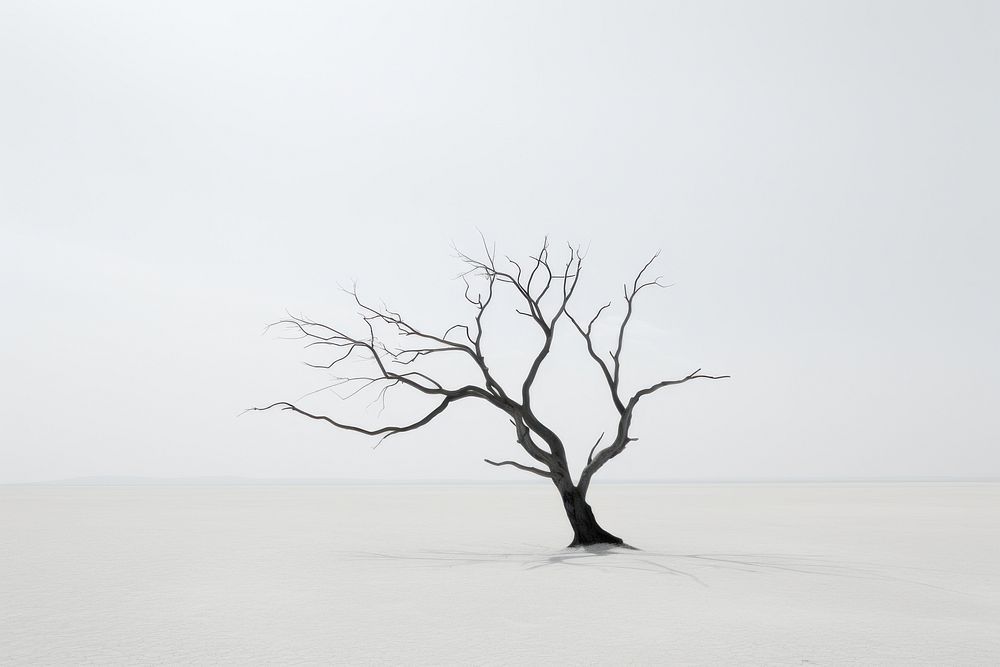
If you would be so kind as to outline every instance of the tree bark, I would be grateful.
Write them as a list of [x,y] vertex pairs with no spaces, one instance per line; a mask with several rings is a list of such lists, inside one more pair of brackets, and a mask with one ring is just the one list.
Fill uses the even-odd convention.
[[586,501],[584,494],[576,486],[568,485],[559,489],[567,516],[574,533],[573,540],[569,547],[597,545],[623,545],[622,539],[608,532],[599,525],[590,506]]

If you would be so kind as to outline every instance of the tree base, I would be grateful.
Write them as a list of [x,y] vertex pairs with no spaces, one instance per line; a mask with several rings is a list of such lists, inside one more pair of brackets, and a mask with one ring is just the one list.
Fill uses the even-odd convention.
[[568,549],[578,549],[594,553],[603,553],[608,552],[614,549],[620,549],[641,551],[641,549],[628,544],[622,541],[611,543],[607,542],[587,544],[572,543],[565,548]]
[[623,546],[625,541],[609,533],[605,533],[605,536],[595,537],[588,539],[583,539],[577,536],[568,546],[568,548],[601,546],[610,547]]
[[571,487],[562,491],[562,497],[568,518],[574,534],[573,540],[569,546],[570,548],[583,547],[609,547],[624,546],[624,541],[620,538],[603,529],[598,523],[590,506],[577,488]]

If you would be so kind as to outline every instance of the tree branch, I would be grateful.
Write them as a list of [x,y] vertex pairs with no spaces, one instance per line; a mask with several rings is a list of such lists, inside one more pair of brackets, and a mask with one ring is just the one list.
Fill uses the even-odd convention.
[[316,415],[301,409],[289,402],[277,402],[262,408],[250,408],[254,411],[265,411],[276,407],[282,410],[289,410],[315,420],[323,421],[333,426],[341,429],[360,433],[371,436],[383,435],[383,439],[392,435],[414,430],[428,423],[447,409],[451,403],[462,398],[471,396],[470,393],[457,396],[446,396],[439,405],[417,421],[405,425],[393,426],[386,426],[375,429],[369,429],[354,425],[338,422],[324,415]]
[[594,453],[604,436],[605,434],[602,432],[590,451],[587,462],[589,464],[592,462]]
[[494,466],[500,466],[509,465],[525,471],[531,472],[537,475],[548,478],[552,478],[552,473],[536,468],[518,463],[510,460],[498,462],[493,461],[488,459],[484,459],[485,462]]
[[610,366],[595,349],[592,333],[593,327],[605,309],[611,306],[610,302],[601,307],[589,322],[585,328],[567,312],[568,317],[585,340],[589,355],[598,365],[605,379],[611,393],[613,402],[620,415],[625,413],[626,407],[620,395],[621,356],[623,351],[625,331],[633,313],[633,303],[636,296],[642,289],[652,286],[665,287],[659,282],[660,278],[650,281],[640,282],[644,274],[660,254],[658,250],[647,262],[637,274],[630,289],[628,285],[623,286],[624,298],[626,305],[626,312],[618,328],[616,348],[610,352],[611,362]]
[[695,379],[709,379],[713,380],[728,379],[732,377],[728,375],[718,376],[704,375],[700,374],[700,368],[685,377],[677,380],[667,380],[659,382],[635,393],[629,402],[629,407],[634,407],[642,397],[651,394],[664,387],[682,384]]
[[[530,409],[530,390],[542,363],[550,352],[556,325],[561,316],[565,313],[569,301],[578,283],[582,264],[582,258],[577,250],[570,245],[570,256],[566,264],[563,279],[562,297],[558,309],[549,322],[543,319],[545,338],[542,347],[536,356],[527,374],[522,386],[522,403],[526,409]],[[545,267],[549,277],[545,287],[538,298],[539,304],[541,298],[552,282],[552,275],[547,262],[547,248],[543,248],[545,254],[540,253],[538,264]]]
[[610,302],[600,308],[588,324],[586,330],[578,322],[568,311],[567,316],[585,340],[589,354],[593,360],[597,363],[603,374],[610,391],[613,403],[620,414],[624,413],[625,407],[618,394],[617,384],[613,375],[607,364],[597,352],[594,346],[592,335],[592,328],[594,324],[606,308],[610,307]]
[[593,449],[586,465],[581,473],[578,485],[581,492],[585,495],[591,479],[595,473],[609,461],[623,452],[626,447],[630,442],[634,442],[636,438],[628,436],[634,411],[641,398],[654,392],[663,387],[680,384],[696,379],[726,379],[731,376],[713,376],[700,374],[701,368],[678,380],[666,380],[639,391],[629,401],[619,421],[618,432],[614,441],[595,455]]

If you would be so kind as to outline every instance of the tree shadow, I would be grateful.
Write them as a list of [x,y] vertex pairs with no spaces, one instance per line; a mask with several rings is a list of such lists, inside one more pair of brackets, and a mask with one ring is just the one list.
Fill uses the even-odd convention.
[[738,572],[754,575],[777,573],[804,576],[844,578],[909,584],[952,593],[964,593],[956,590],[939,586],[904,575],[926,575],[932,577],[941,570],[829,558],[820,554],[759,553],[676,553],[638,550],[633,548],[608,545],[566,548],[555,552],[548,551],[539,545],[525,545],[526,551],[500,553],[471,550],[425,550],[413,553],[341,552],[341,556],[351,560],[375,562],[393,562],[418,567],[455,567],[502,564],[528,571],[554,567],[588,567],[606,570],[631,570],[682,578],[701,587],[710,588],[703,578],[705,574],[719,571]]

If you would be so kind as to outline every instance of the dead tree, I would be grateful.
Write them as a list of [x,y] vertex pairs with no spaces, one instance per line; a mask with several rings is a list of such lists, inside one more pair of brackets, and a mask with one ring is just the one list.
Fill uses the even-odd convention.
[[[606,357],[596,348],[592,328],[611,303],[602,306],[589,320],[578,320],[567,309],[578,285],[584,260],[579,248],[569,247],[565,264],[552,265],[547,240],[537,254],[524,263],[508,258],[502,267],[485,241],[483,259],[457,253],[464,266],[465,298],[474,310],[468,323],[455,324],[439,333],[419,329],[398,313],[363,302],[355,288],[348,290],[357,305],[365,333],[359,335],[303,317],[292,316],[275,324],[289,327],[311,347],[329,348],[333,356],[325,363],[308,365],[330,370],[361,358],[373,368],[370,375],[353,375],[337,378],[337,385],[357,385],[352,394],[367,388],[376,388],[383,405],[388,391],[397,388],[435,398],[437,404],[417,420],[402,424],[368,428],[312,413],[284,400],[256,410],[282,409],[349,431],[384,438],[422,428],[460,400],[483,401],[505,414],[514,428],[515,440],[534,463],[530,465],[512,460],[484,460],[492,466],[510,466],[551,480],[559,493],[574,535],[570,547],[603,544],[622,545],[623,541],[600,526],[586,497],[594,474],[637,439],[629,435],[634,413],[641,400],[664,388],[698,379],[721,379],[727,377],[702,374],[700,368],[679,379],[663,380],[629,394],[621,390],[621,363],[626,331],[639,292],[663,284],[645,277],[658,252],[643,267],[632,282],[623,286],[625,312],[618,326],[615,348]],[[600,449],[603,434],[592,447],[577,482],[572,479],[564,442],[536,413],[532,404],[532,390],[540,369],[551,350],[556,329],[565,318],[583,338],[588,352],[602,374],[619,419],[612,439]],[[517,303],[516,313],[531,320],[543,337],[520,387],[503,387],[489,367],[483,348],[483,317],[499,289],[511,289]],[[474,365],[477,381],[454,387],[434,378],[426,363],[438,355],[457,355]]]

